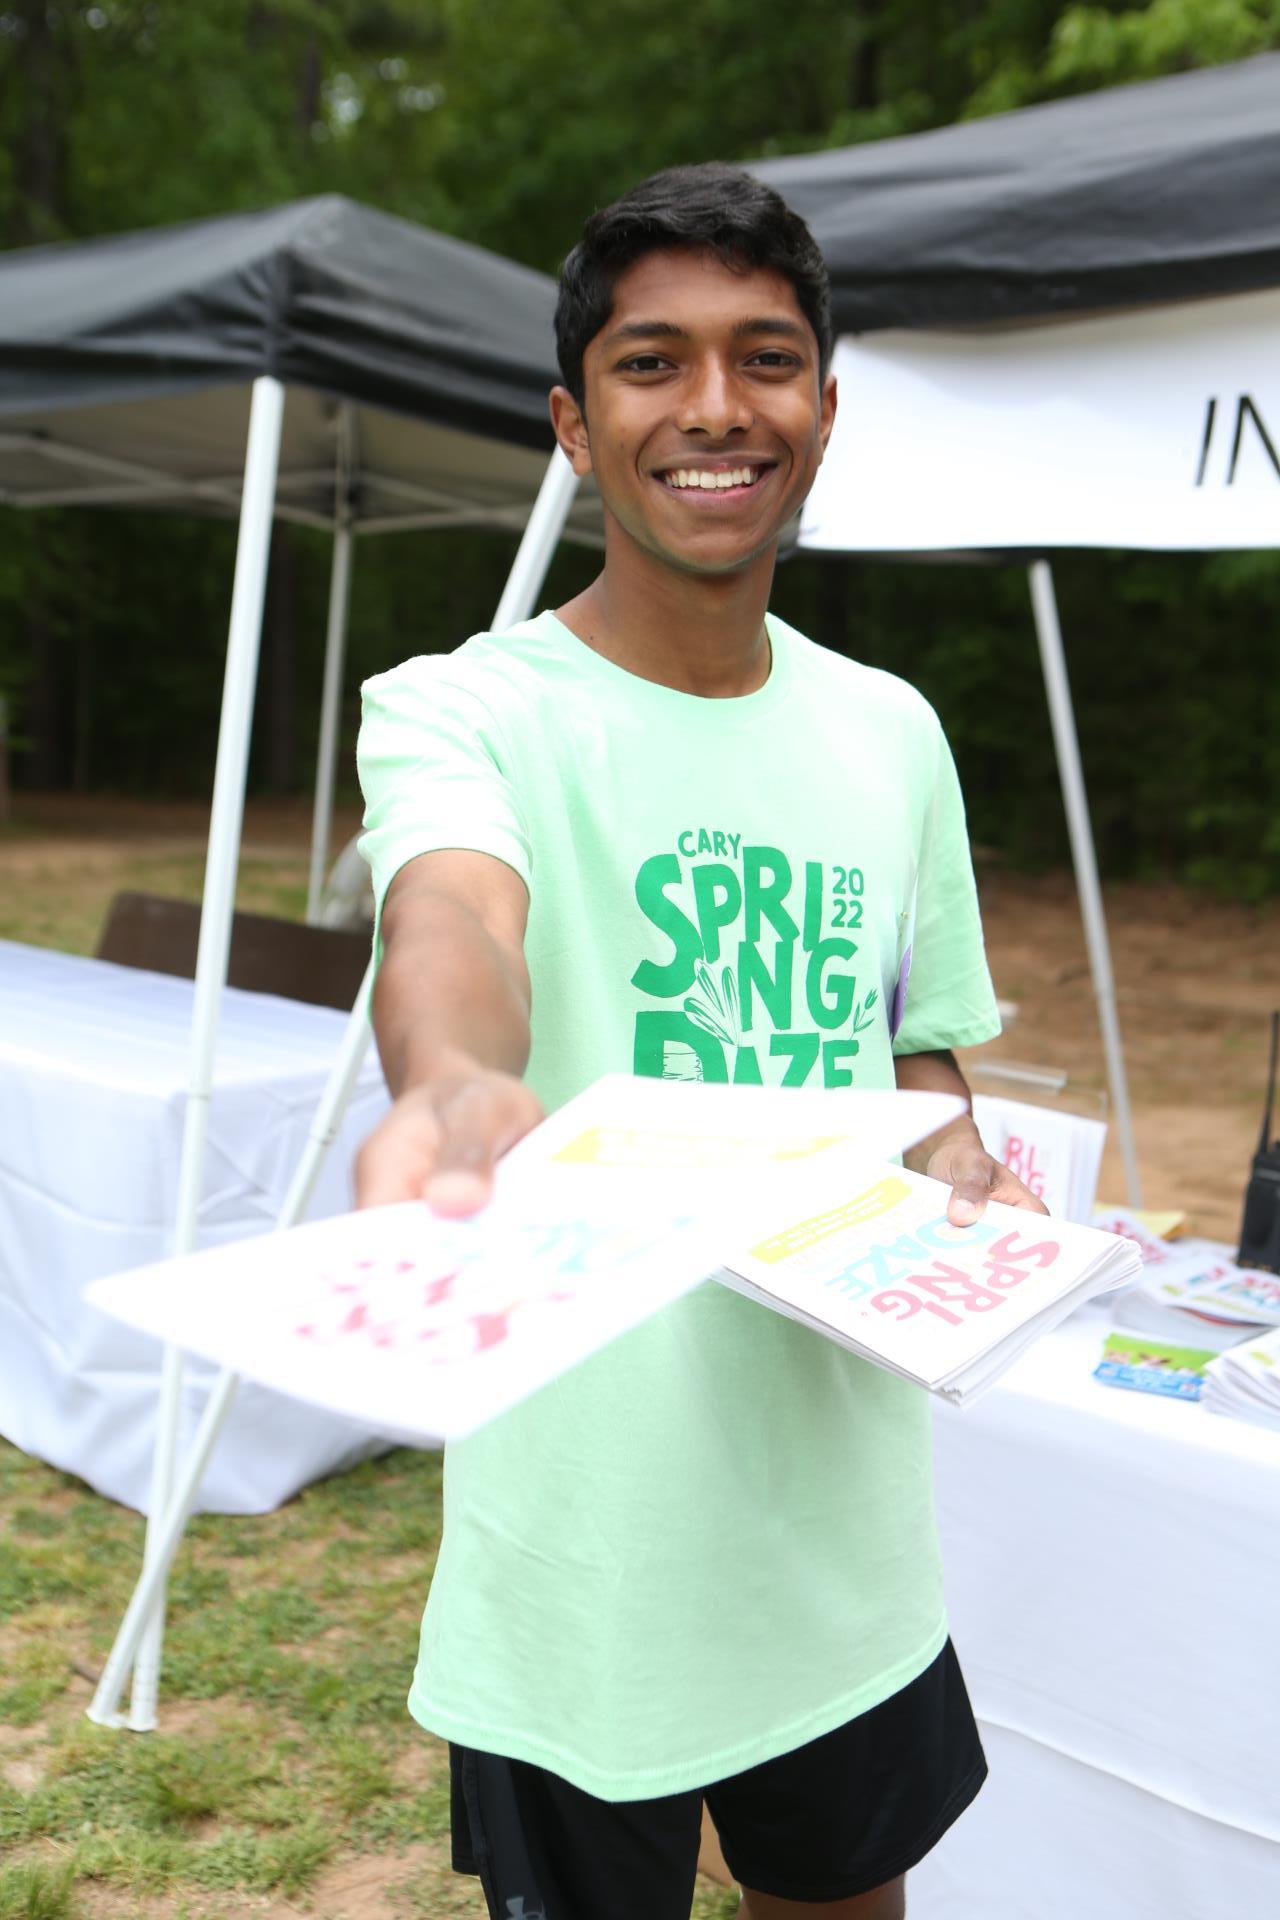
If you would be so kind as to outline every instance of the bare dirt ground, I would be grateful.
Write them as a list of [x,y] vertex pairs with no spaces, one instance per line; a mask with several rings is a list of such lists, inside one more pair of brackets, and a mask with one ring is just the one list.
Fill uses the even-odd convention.
[[[1106,901],[1121,1030],[1126,1054],[1146,1205],[1185,1208],[1197,1231],[1233,1239],[1260,1112],[1269,1010],[1280,1002],[1280,902],[1252,908],[1171,886],[1120,885],[1107,888]],[[0,834],[0,936],[91,950],[112,894],[120,887],[155,883],[155,890],[198,893],[207,822],[206,807],[59,795],[16,797],[13,826]],[[1018,1010],[1005,1035],[981,1055],[1067,1072],[1071,1087],[1087,1093],[1107,1085],[1097,1015],[1073,878],[1067,872],[1029,878],[980,859],[978,877],[996,992]],[[309,804],[300,800],[253,803],[246,812],[240,904],[281,912],[303,897],[310,828]],[[1112,1128],[1103,1169],[1102,1197],[1124,1198],[1123,1172]],[[356,810],[338,808],[332,843],[339,849],[359,827]]]
[[[1241,1199],[1260,1120],[1270,1009],[1280,1003],[1280,904],[1250,907],[1167,886],[1125,885],[1107,889],[1106,902],[1120,1027],[1125,1051],[1146,1206],[1185,1209],[1195,1230],[1229,1241],[1238,1233]],[[1031,879],[981,865],[979,879],[991,966],[999,995],[1017,1004],[1017,1017],[985,1055],[1064,1070],[1077,1089],[1105,1088],[1103,1051],[1074,882],[1066,873]],[[1101,1185],[1102,1198],[1123,1200],[1124,1180],[1113,1128],[1109,1134]]]

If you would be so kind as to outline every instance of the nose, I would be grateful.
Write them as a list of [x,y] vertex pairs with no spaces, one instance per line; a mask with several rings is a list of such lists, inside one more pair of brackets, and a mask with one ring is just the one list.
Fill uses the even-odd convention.
[[749,395],[732,366],[718,355],[708,354],[695,361],[680,396],[677,424],[684,433],[701,433],[714,440],[726,439],[733,431],[744,431],[752,425],[753,415]]

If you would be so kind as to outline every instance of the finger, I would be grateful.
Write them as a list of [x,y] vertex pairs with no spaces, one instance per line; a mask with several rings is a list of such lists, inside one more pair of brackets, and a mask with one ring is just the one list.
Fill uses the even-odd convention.
[[415,1095],[398,1101],[360,1149],[355,1163],[355,1191],[357,1208],[421,1199],[436,1162],[442,1132],[429,1106]]
[[491,1196],[495,1162],[543,1116],[536,1098],[520,1082],[505,1078],[467,1082],[439,1109],[442,1135],[434,1166],[425,1188],[425,1198],[434,1212],[449,1217],[464,1217],[478,1211]]
[[990,1197],[1005,1204],[1044,1215],[1048,1215],[1049,1209],[1042,1199],[1035,1195],[1007,1168],[999,1167],[993,1183]]
[[961,1227],[972,1225],[981,1217],[992,1194],[992,1163],[985,1153],[978,1151],[971,1154],[952,1154],[941,1177],[951,1180],[952,1189],[947,1208],[947,1217],[950,1224]]

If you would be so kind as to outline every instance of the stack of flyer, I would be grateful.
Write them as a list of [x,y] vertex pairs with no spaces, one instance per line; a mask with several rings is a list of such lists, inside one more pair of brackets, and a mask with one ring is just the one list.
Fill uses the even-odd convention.
[[1280,1329],[1265,1334],[1247,1337],[1209,1362],[1206,1368],[1202,1402],[1210,1411],[1235,1417],[1251,1423],[1280,1429]]
[[1086,1299],[1129,1282],[1141,1268],[1137,1247],[1115,1235],[991,1202],[977,1224],[956,1228],[947,1219],[948,1188],[900,1167],[863,1165],[851,1194],[824,1210],[790,1209],[770,1233],[727,1261],[720,1280],[954,1404],[966,1404],[991,1385],[1035,1339],[1056,1325]]
[[988,1153],[1009,1167],[1055,1218],[1088,1225],[1092,1220],[1106,1129],[1102,1120],[999,1095],[974,1094],[973,1117]]
[[1110,1208],[1096,1211],[1094,1224],[1132,1240],[1142,1254],[1142,1270],[1132,1291],[1115,1304],[1114,1323],[1150,1333],[1161,1332],[1216,1349],[1230,1345],[1256,1327],[1280,1326],[1280,1274],[1239,1266],[1226,1245],[1199,1238],[1183,1238],[1169,1243],[1152,1236],[1141,1222],[1126,1210]]
[[472,1432],[711,1276],[951,1400],[964,1401],[995,1379],[1026,1345],[1090,1294],[1125,1281],[1139,1268],[1138,1250],[1112,1235],[993,1205],[975,1227],[949,1227],[946,1187],[882,1161],[937,1131],[962,1109],[959,1100],[931,1093],[826,1092],[706,1085],[609,1076],[561,1109],[503,1159],[490,1205],[471,1219],[439,1219],[420,1201],[373,1209],[202,1252],[94,1282],[88,1304],[255,1380],[395,1436],[433,1445]]

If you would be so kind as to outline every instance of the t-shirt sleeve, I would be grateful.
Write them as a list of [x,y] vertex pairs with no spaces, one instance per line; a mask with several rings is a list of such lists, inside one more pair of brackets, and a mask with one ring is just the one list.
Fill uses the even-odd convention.
[[1000,1033],[1000,1022],[986,958],[962,796],[951,752],[939,727],[933,789],[924,814],[914,912],[899,990],[904,996],[903,1014],[892,1043],[895,1056],[979,1044]]
[[461,684],[451,657],[421,657],[365,683],[356,761],[366,808],[360,850],[371,869],[376,908],[375,953],[381,949],[378,934],[386,892],[397,872],[411,859],[428,852],[454,848],[480,852],[504,861],[530,886],[531,854],[524,814],[504,766],[505,752],[489,709],[481,695]]

